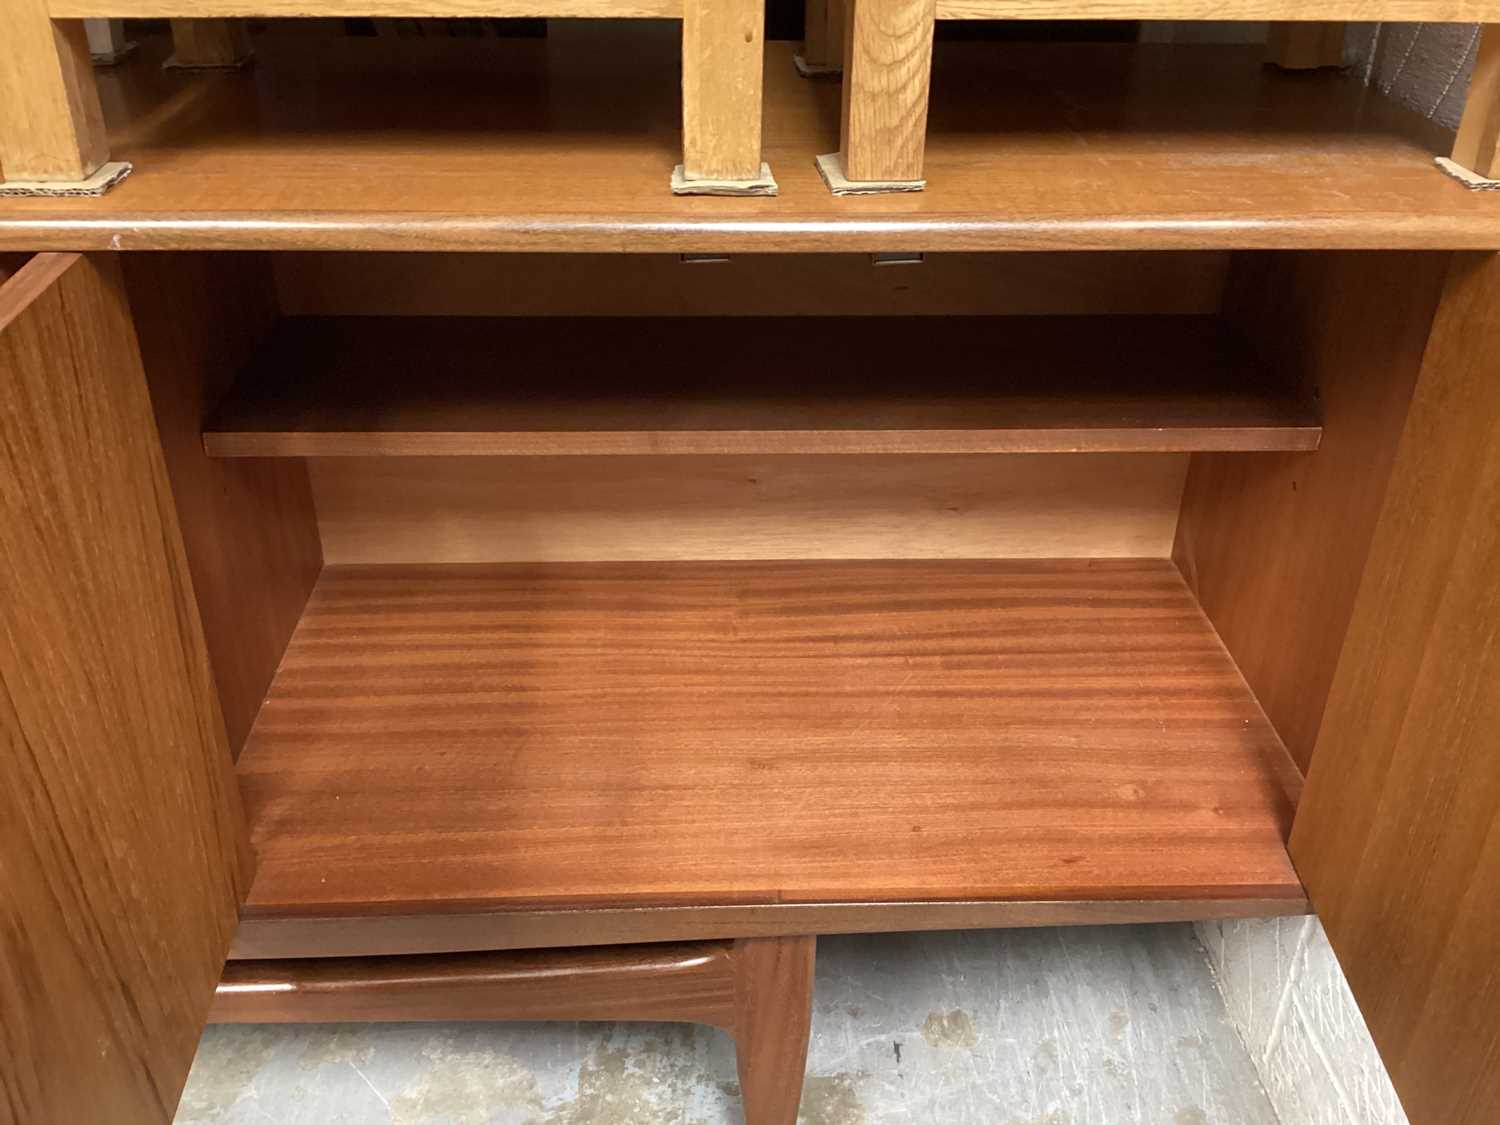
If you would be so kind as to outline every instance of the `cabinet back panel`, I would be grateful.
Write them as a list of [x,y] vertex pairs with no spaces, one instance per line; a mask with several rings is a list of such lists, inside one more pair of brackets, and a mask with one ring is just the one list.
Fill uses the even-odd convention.
[[466,458],[322,458],[309,460],[325,558],[329,564],[718,559],[887,558],[1169,557],[1188,458],[1182,454],[1069,455],[582,457]]
[[717,261],[683,262],[678,255],[400,254],[272,254],[282,312],[289,315],[547,316],[551,315],[826,316],[1128,314],[1206,314],[1219,309],[1229,258],[1223,253],[1127,253],[935,254],[916,264],[875,265],[865,254],[745,255]]

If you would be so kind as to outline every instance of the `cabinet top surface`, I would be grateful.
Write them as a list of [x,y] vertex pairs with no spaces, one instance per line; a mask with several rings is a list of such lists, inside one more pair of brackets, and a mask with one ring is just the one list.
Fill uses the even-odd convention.
[[798,78],[787,42],[767,46],[764,153],[782,189],[779,198],[673,198],[666,185],[680,146],[680,88],[675,25],[556,22],[546,39],[355,38],[284,32],[260,36],[256,65],[234,73],[163,71],[159,41],[99,77],[115,158],[134,162],[135,174],[100,199],[0,199],[0,249],[311,249],[605,251],[791,251],[1292,248],[1500,249],[1500,196],[1470,191],[1432,163],[1449,145],[1444,133],[1350,79],[1327,73],[1283,74],[1265,69],[1255,47],[944,44],[936,52],[925,193],[833,198],[817,176],[812,157],[838,148],[839,82]]

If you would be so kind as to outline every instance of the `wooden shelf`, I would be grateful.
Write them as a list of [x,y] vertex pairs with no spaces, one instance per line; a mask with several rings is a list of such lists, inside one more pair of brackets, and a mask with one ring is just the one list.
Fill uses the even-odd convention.
[[1316,449],[1321,433],[1313,408],[1249,362],[1213,317],[1040,317],[1036,318],[538,319],[314,318],[285,320],[203,437],[209,455],[235,457],[508,454],[1010,453]]
[[769,44],[765,80],[765,156],[782,188],[778,199],[673,198],[666,186],[681,145],[677,26],[554,21],[545,40],[363,39],[274,32],[257,37],[257,64],[244,72],[206,75],[161,70],[162,43],[100,76],[115,157],[135,162],[135,174],[101,199],[0,199],[0,249],[335,249],[659,252],[1279,248],[1500,249],[1500,196],[1469,191],[1433,166],[1452,139],[1419,117],[1338,74],[1279,74],[1263,66],[1259,47],[937,44],[924,194],[835,199],[820,182],[812,158],[837,148],[840,83],[798,78],[789,42]]
[[674,931],[714,937],[715,920],[739,933],[1015,924],[1043,919],[1135,920],[1299,911],[1306,904],[1283,845],[1301,779],[1171,562],[1164,560],[1019,562],[691,563],[328,568],[319,581],[238,764],[260,868],[242,916],[237,955],[328,955],[574,942],[585,910],[593,940],[651,940]]

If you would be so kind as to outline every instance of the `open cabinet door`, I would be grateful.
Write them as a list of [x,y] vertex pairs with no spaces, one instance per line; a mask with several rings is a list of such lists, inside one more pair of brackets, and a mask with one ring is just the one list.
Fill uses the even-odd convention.
[[40,255],[0,286],[0,1121],[8,1125],[156,1125],[171,1121],[228,946],[251,868],[239,800],[136,341],[115,263],[109,256]]
[[1500,257],[1458,254],[1447,279],[1292,834],[1291,851],[1413,1125],[1489,1125],[1500,1120]]

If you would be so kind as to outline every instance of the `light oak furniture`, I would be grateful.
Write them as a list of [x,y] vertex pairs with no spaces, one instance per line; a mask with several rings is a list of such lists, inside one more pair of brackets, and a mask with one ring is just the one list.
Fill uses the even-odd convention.
[[[681,157],[669,180],[674,193],[775,195],[777,185],[761,155],[762,60],[764,48],[764,0],[468,0],[437,0],[425,7],[402,0],[371,4],[368,0],[268,0],[262,5],[210,0],[0,0],[0,15],[7,29],[0,53],[0,192],[48,195],[103,194],[133,170],[111,147],[105,130],[85,26],[87,19],[170,18],[175,49],[164,65],[177,70],[236,68],[249,60],[252,46],[244,20],[230,17],[448,16],[670,19],[681,20]],[[581,82],[608,83],[614,79],[611,66],[577,79]],[[576,173],[584,179],[594,173],[584,162]],[[449,122],[433,118],[428,127],[443,129]]]
[[[934,31],[938,20],[999,20],[1100,19],[1270,21],[1266,59],[1280,69],[1297,71],[1343,65],[1345,23],[1328,20],[1474,22],[1500,21],[1500,5],[1482,0],[1348,0],[1342,3],[1306,3],[1299,0],[1152,0],[1070,3],[1065,0],[815,0],[807,6],[806,40],[797,66],[806,75],[842,74],[843,96],[838,150],[818,156],[818,166],[830,190],[840,195],[920,191],[928,184],[925,161]],[[1496,150],[1500,129],[1496,99],[1500,68],[1500,32],[1486,28],[1460,133],[1451,153],[1450,172],[1476,186],[1500,187]],[[1000,80],[988,90],[973,89],[971,96],[1001,99],[1007,94]],[[966,81],[938,70],[939,82]]]
[[[181,85],[159,67],[168,45],[147,42],[102,85],[111,146],[141,170],[103,198],[0,200],[0,1065],[0,1122],[168,1122],[205,1020],[639,1018],[702,1021],[734,1034],[750,1125],[794,1122],[805,1061],[816,934],[1320,913],[1415,1125],[1480,1125],[1500,1108],[1495,1067],[1500,692],[1500,197],[1469,190],[1431,165],[1446,138],[1334,73],[1287,84],[1242,49],[944,47],[939,62],[974,79],[1007,68],[1033,90],[1002,107],[936,94],[932,159],[950,186],[918,196],[833,200],[805,158],[778,199],[665,200],[651,183],[677,108],[662,42],[633,43],[631,76],[536,117],[527,80],[504,91],[509,132],[460,113],[496,58],[460,41],[373,58],[277,41],[256,66]],[[837,128],[837,87],[800,80],[783,44],[770,49],[767,151],[810,155]],[[598,73],[587,46],[515,42],[502,53],[508,74]],[[580,146],[600,178],[578,182]]]

